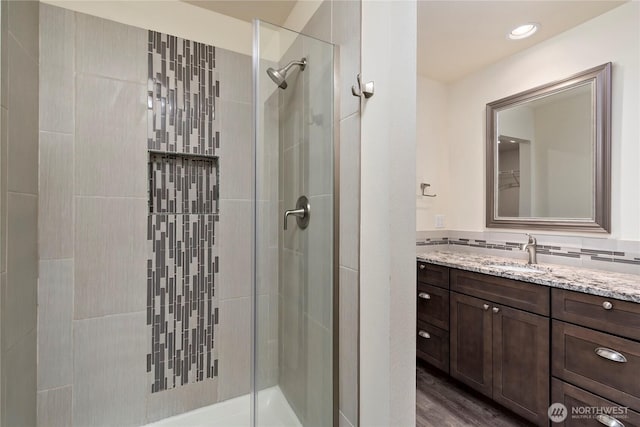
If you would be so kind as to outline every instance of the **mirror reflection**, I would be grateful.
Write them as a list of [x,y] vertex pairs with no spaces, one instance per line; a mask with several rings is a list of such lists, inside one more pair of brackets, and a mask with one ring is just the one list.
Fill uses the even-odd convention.
[[486,227],[598,232],[610,233],[611,213],[611,62],[572,75],[561,80],[536,87],[487,104],[486,117],[487,178]]
[[525,101],[497,111],[496,148],[497,157],[496,200],[497,216],[509,218],[561,218],[594,219],[594,206],[595,118],[593,105],[594,85],[592,81],[568,89]]

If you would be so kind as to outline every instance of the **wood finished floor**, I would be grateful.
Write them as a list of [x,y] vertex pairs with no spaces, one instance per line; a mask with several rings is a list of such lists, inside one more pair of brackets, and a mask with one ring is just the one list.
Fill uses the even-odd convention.
[[531,424],[462,385],[454,381],[437,370],[418,360],[417,370],[416,426],[421,427],[463,427],[467,426],[482,427],[500,427],[531,426]]

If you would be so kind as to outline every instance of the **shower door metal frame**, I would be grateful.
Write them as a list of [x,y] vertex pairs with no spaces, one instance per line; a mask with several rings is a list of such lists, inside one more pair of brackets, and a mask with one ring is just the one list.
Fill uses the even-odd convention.
[[340,282],[339,278],[340,264],[340,150],[340,77],[340,47],[333,43],[333,83],[334,87],[333,106],[333,128],[334,132],[333,143],[333,168],[333,185],[334,189],[333,198],[333,275],[333,323],[332,327],[333,355],[333,427],[339,427],[339,348],[340,326],[339,316],[340,310]]

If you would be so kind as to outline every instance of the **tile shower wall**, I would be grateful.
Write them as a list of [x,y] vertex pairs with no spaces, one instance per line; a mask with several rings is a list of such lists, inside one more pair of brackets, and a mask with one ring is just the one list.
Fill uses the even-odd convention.
[[37,125],[38,103],[38,1],[13,2],[3,0],[0,4],[1,75],[0,102],[0,268],[0,338],[0,425],[35,425],[36,401],[36,321],[38,270],[37,242],[38,182],[38,132]]
[[[176,50],[165,49],[166,69],[148,53],[158,39],[147,31],[40,3],[40,173],[39,240],[41,273],[38,288],[38,425],[140,425],[249,392],[250,316],[250,277],[243,262],[251,251],[250,186],[244,193],[245,171],[251,171],[251,159],[250,106],[243,96],[251,81],[250,57],[210,47],[196,49],[206,74],[183,57],[183,79],[165,80],[179,69],[180,39],[159,35]],[[160,86],[149,83],[149,66],[160,74]],[[202,154],[216,158],[179,157],[179,153]],[[156,188],[154,201],[151,205],[148,188]]]

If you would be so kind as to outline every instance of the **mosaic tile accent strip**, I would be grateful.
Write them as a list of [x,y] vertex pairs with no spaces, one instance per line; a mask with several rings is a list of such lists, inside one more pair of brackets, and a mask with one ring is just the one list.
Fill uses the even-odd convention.
[[200,157],[184,157],[180,155],[160,153],[150,153],[149,165],[150,213],[197,214],[211,214],[218,213],[218,182],[219,176],[217,163],[218,159],[214,157],[210,158]]
[[219,142],[219,126],[216,120],[216,102],[219,95],[219,84],[215,64],[215,47],[152,31],[149,31],[148,50],[148,148],[153,150],[184,153],[214,155]]
[[147,372],[153,373],[152,393],[217,376],[217,349],[215,345],[218,320],[218,302],[216,296],[216,281],[219,263],[215,245],[215,229],[216,217],[212,215],[150,215],[148,221],[148,237],[152,244],[153,257],[147,261],[147,325],[151,325],[152,341],[151,351],[147,356]]
[[[559,246],[538,244],[537,249],[538,254],[555,256],[567,258],[588,259],[598,261],[640,265],[640,259],[636,253],[627,253],[619,251],[612,251],[583,248],[561,247]],[[452,238],[444,237],[442,238],[430,238],[420,239],[416,241],[416,246],[429,246],[442,245],[465,246],[506,251],[520,250],[523,243],[511,242],[491,242],[484,240],[460,238]]]
[[219,138],[219,125],[215,115],[216,99],[219,95],[215,67],[215,48],[169,35],[149,31],[148,58],[148,109],[149,197],[148,237],[150,244],[150,254],[147,264],[147,324],[150,329],[150,347],[146,362],[153,393],[212,378],[218,376],[217,326],[219,317],[216,290],[219,266],[215,230],[218,219],[219,177],[219,159],[215,154]]

